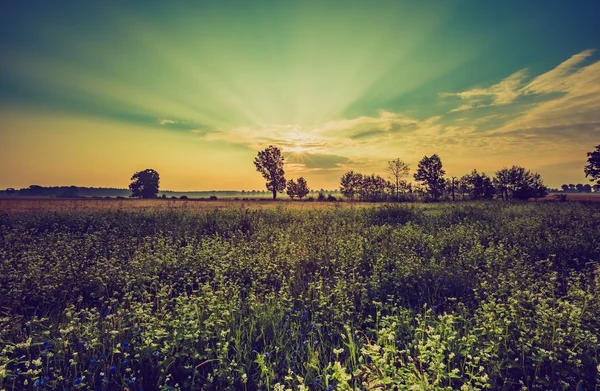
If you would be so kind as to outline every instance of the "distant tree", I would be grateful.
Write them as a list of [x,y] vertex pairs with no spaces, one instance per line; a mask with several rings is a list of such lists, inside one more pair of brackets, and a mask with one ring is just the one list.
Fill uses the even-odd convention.
[[297,193],[297,186],[296,182],[292,179],[288,181],[287,182],[286,186],[287,190],[286,192],[291,199],[295,199],[293,198],[296,197]]
[[15,194],[16,192],[17,191],[13,188],[7,188],[5,191],[8,196],[11,196]]
[[594,192],[600,192],[600,184],[595,184],[597,185],[593,185],[592,188]]
[[576,186],[573,184],[569,184],[569,191],[574,192],[576,191]]
[[299,177],[296,184],[296,195],[297,195],[300,200],[304,197],[309,194],[309,189],[306,181],[303,177]]
[[155,198],[158,194],[160,178],[158,172],[152,169],[147,169],[136,173],[131,177],[132,183],[128,186],[132,193],[130,197],[145,198]]
[[358,195],[362,185],[362,174],[356,173],[353,171],[349,171],[342,176],[340,183],[340,192],[346,197],[352,200],[354,199],[357,193]]
[[393,187],[393,196],[397,199],[401,190],[406,187],[406,182],[403,178],[407,177],[410,171],[409,165],[400,158],[393,159],[395,160],[388,161],[387,172],[391,175]]
[[510,168],[504,168],[496,172],[494,183],[498,192],[502,195],[503,199],[507,200],[511,198],[525,200],[532,198],[541,198],[548,194],[548,188],[544,185],[540,175],[532,172],[520,166],[514,166]]
[[600,145],[595,146],[595,151],[589,152],[587,154],[588,158],[587,160],[588,164],[585,166],[584,170],[586,177],[591,177],[590,182],[596,181],[596,185],[600,185]]
[[470,174],[463,176],[459,181],[459,189],[462,182],[466,182],[467,190],[470,198],[475,200],[492,199],[496,191],[496,190],[493,184],[492,178],[488,177],[485,173],[480,173],[476,170],[473,170]]
[[75,198],[79,197],[79,189],[75,186],[68,186],[70,187],[63,188],[63,189],[57,196],[57,197],[62,198]]
[[272,192],[273,198],[275,200],[278,192],[281,192],[285,190],[286,186],[285,174],[283,168],[284,158],[279,148],[272,146],[267,147],[264,151],[260,151],[254,161],[257,171],[260,172],[267,181],[266,186],[268,190]]
[[569,186],[567,184],[563,184],[561,187],[562,191],[564,192],[568,192],[569,190]]
[[317,200],[320,201],[326,201],[326,197],[324,192],[323,191],[319,191]]
[[583,184],[580,183],[576,185],[576,188],[577,192],[583,192],[583,188],[584,188]]
[[585,184],[583,187],[583,192],[588,193],[590,193],[592,190],[592,186],[589,184]]
[[442,195],[445,185],[445,181],[443,177],[445,173],[442,167],[442,163],[438,155],[435,154],[430,157],[425,156],[418,164],[417,172],[414,175],[415,180],[422,183],[428,194],[437,199]]
[[392,187],[391,183],[378,175],[372,174],[371,176],[367,175],[361,176],[362,178],[359,189],[359,193],[362,200],[367,201],[381,201],[385,199],[386,195],[386,190]]

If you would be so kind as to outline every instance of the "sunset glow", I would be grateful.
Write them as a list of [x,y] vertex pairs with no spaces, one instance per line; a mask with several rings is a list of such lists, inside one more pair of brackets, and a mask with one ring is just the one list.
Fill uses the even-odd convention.
[[383,174],[387,160],[400,157],[414,166],[426,154],[439,153],[449,175],[463,175],[474,168],[491,174],[501,167],[519,164],[541,173],[549,186],[584,181],[585,153],[600,141],[600,33],[597,26],[598,4],[591,2],[551,2],[547,3],[448,1],[423,4],[415,1],[285,2],[107,2],[97,3],[67,2],[62,7],[47,1],[11,2],[0,13],[0,153],[11,168],[0,170],[0,187],[24,187],[31,184],[127,187],[131,173],[151,166],[161,173],[161,187],[180,190],[232,189],[264,189],[264,182],[251,163],[257,151],[269,145],[280,146],[294,175],[303,175],[314,188],[336,188],[343,173],[352,169]]

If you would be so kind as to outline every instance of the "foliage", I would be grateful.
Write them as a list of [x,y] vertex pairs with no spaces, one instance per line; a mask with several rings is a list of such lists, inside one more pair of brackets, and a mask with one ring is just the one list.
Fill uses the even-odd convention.
[[504,200],[513,199],[526,200],[530,198],[541,198],[548,194],[548,189],[543,183],[541,176],[517,165],[510,168],[504,168],[496,172],[494,180],[494,184],[498,192]]
[[590,182],[596,181],[596,185],[600,185],[600,145],[598,145],[594,151],[586,153],[588,157],[587,162],[589,163],[585,166],[584,170],[586,177],[591,177]]
[[346,197],[352,200],[354,199],[355,195],[359,194],[360,189],[362,184],[362,174],[356,173],[353,171],[349,171],[342,176],[340,183],[340,192]]
[[156,198],[159,188],[159,184],[160,180],[158,172],[152,169],[147,169],[135,173],[131,178],[132,183],[128,186],[132,193],[130,197],[147,198]]
[[311,192],[309,188],[308,188],[306,180],[302,177],[299,177],[296,183],[293,179],[287,182],[287,194],[292,198],[297,197],[301,199]]
[[276,199],[277,193],[285,190],[286,186],[285,172],[283,171],[284,158],[279,148],[273,146],[269,146],[264,150],[259,152],[254,161],[257,171],[260,172],[267,181],[266,188],[273,193],[273,199]]
[[227,209],[198,212],[176,211],[139,211],[0,213],[0,388],[8,390],[58,389],[147,390],[201,389],[206,390],[433,390],[594,389],[600,387],[600,208],[595,204],[467,202],[452,204],[292,210],[278,208],[261,210]]
[[473,169],[472,173],[466,175],[460,178],[459,183],[460,192],[468,194],[470,199],[477,200],[491,199],[495,196],[496,191],[491,178],[484,173],[480,173]]
[[428,194],[435,199],[439,198],[443,193],[446,184],[443,177],[445,172],[442,168],[442,163],[438,155],[435,154],[430,157],[425,156],[418,164],[417,172],[414,175],[415,180],[423,183]]

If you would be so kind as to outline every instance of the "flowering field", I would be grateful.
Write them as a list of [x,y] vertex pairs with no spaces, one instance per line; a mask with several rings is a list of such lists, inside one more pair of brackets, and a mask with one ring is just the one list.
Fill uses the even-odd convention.
[[571,203],[506,204],[493,202],[410,206],[380,206],[363,208],[289,209],[154,210],[42,211],[0,214],[0,389],[185,390],[448,390],[455,389],[534,390],[592,390],[600,388],[600,205]]

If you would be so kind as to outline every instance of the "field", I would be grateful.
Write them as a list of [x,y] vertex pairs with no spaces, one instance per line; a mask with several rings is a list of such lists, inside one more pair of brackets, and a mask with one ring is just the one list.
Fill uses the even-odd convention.
[[96,208],[84,201],[2,200],[0,204],[0,388],[11,390],[33,389],[154,390],[455,390],[596,390],[600,388],[600,203],[467,203],[424,205],[365,205],[358,208],[349,203],[303,203],[166,201],[162,204],[128,204],[128,200],[96,201]]

